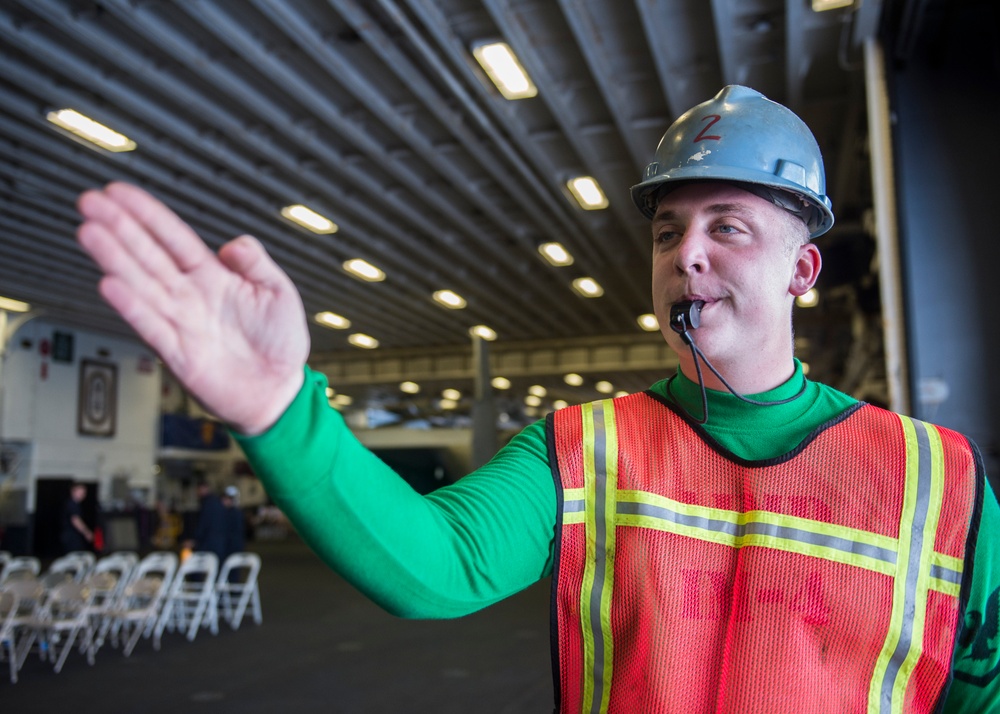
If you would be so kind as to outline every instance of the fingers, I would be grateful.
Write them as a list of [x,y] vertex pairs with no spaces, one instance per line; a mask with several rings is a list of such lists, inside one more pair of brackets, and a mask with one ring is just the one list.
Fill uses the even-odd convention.
[[253,284],[263,287],[274,288],[282,288],[290,286],[290,279],[273,260],[259,241],[248,235],[243,235],[224,245],[219,251],[218,257],[224,265]]
[[155,309],[145,297],[136,294],[131,285],[117,277],[111,276],[102,279],[99,285],[99,290],[103,298],[116,310],[144,341],[148,343],[172,368],[179,369],[183,366],[176,364],[179,357],[178,337],[175,325],[167,316]]

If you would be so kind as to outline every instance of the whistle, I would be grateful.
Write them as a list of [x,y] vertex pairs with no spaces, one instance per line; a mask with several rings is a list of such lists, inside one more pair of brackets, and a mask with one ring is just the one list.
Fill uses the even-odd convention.
[[670,315],[670,327],[677,333],[682,335],[689,329],[695,329],[699,327],[700,323],[700,313],[705,303],[702,299],[693,301],[685,301],[677,303],[671,306]]

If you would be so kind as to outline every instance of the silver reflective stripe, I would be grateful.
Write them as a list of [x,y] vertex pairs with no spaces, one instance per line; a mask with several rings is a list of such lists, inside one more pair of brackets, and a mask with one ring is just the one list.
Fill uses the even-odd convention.
[[857,541],[795,528],[759,522],[752,522],[742,525],[727,521],[683,514],[665,507],[642,503],[628,502],[618,502],[617,513],[644,516],[699,529],[726,534],[735,537],[747,535],[765,535],[815,545],[822,546],[848,553],[858,554],[895,565],[897,558],[896,553],[888,549]]
[[583,512],[585,509],[585,500],[581,499],[576,500],[564,501],[563,508],[563,513],[578,512]]
[[907,566],[904,595],[902,624],[898,642],[887,666],[882,683],[880,703],[883,714],[891,713],[893,692],[900,669],[910,650],[913,632],[913,623],[915,615],[917,589],[924,535],[924,530],[927,518],[931,491],[932,465],[929,440],[925,425],[920,421],[913,419],[918,448],[918,462],[916,500],[911,528],[911,536],[909,552],[907,556]]
[[962,572],[939,565],[932,565],[930,572],[931,577],[939,579],[948,582],[960,585],[962,581]]
[[606,454],[607,436],[605,429],[603,402],[596,402],[593,408],[595,484],[594,511],[593,517],[595,529],[595,564],[594,579],[590,595],[590,623],[594,641],[593,692],[591,711],[596,714],[600,713],[603,697],[605,644],[601,619],[601,602],[606,576],[606,544],[607,540],[606,519],[606,491],[607,487]]

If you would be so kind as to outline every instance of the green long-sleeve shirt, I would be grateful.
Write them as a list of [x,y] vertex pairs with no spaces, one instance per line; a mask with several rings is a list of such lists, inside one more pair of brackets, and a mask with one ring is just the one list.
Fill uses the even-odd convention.
[[[308,370],[303,388],[273,428],[256,437],[237,437],[267,491],[321,558],[387,611],[404,617],[439,618],[460,616],[482,608],[519,591],[551,573],[558,503],[542,421],[528,426],[483,467],[456,482],[423,497],[357,441],[327,402],[324,377]],[[1000,513],[995,496],[987,486],[965,628],[956,652],[955,679],[944,711],[986,712],[1000,706],[1000,657],[995,646],[1000,590],[1000,558],[994,536]],[[784,405],[761,407],[747,404],[726,393],[708,390],[710,421],[704,426],[705,433],[730,452],[747,459],[772,458],[788,452],[817,427],[856,404],[855,399],[815,382],[808,382],[804,394]],[[680,375],[668,386],[665,379],[650,389],[700,415],[702,397],[698,386]],[[774,402],[794,395],[803,383],[799,364],[789,382],[755,398]]]

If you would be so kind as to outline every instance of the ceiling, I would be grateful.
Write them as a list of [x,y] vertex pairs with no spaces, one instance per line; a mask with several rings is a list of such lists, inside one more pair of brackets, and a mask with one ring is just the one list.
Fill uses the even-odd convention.
[[[115,178],[140,183],[174,207],[214,247],[244,232],[255,234],[296,282],[309,313],[331,310],[352,320],[350,331],[312,326],[313,364],[328,372],[336,388],[392,401],[399,379],[413,378],[428,395],[445,385],[471,392],[470,326],[484,323],[496,331],[493,372],[510,374],[516,390],[539,382],[567,400],[592,398],[599,378],[629,392],[647,387],[673,364],[658,335],[642,332],[635,318],[650,311],[648,229],[627,196],[672,118],[731,83],[747,84],[797,111],[812,128],[824,152],[838,226],[820,242],[828,257],[822,305],[797,317],[798,353],[829,380],[857,388],[864,380],[847,358],[879,349],[857,344],[877,306],[865,220],[871,204],[866,149],[862,42],[876,32],[883,10],[880,0],[864,0],[859,7],[815,13],[807,0],[276,0],[22,0],[0,0],[0,295],[28,301],[52,320],[113,335],[133,334],[97,297],[97,271],[74,244],[76,195]],[[514,48],[540,92],[531,100],[505,101],[484,76],[469,51],[475,41],[501,37]],[[119,155],[87,148],[51,127],[45,114],[69,106],[131,137],[139,148]],[[611,201],[606,210],[582,211],[565,190],[565,180],[582,173],[595,177]],[[303,203],[336,221],[339,232],[313,235],[280,218],[282,205]],[[343,261],[360,257],[387,272],[384,282],[364,283],[343,272]],[[554,268],[539,257],[538,244],[558,240],[576,257],[572,266]],[[595,278],[606,291],[601,298],[582,298],[570,286],[581,275]],[[443,309],[430,295],[447,287],[469,302],[464,310]],[[377,337],[380,349],[361,351],[346,342],[352,331]],[[570,389],[560,379],[566,370],[584,374],[584,386]]]

